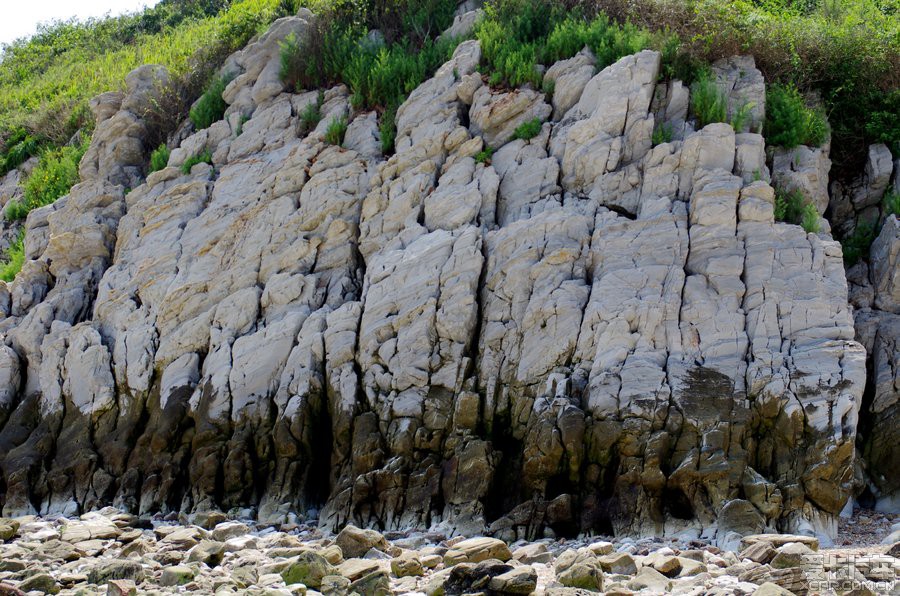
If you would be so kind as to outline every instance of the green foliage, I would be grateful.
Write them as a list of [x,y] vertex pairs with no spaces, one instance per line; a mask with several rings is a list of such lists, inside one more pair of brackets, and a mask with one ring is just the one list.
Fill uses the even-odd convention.
[[0,176],[4,175],[10,171],[23,163],[29,158],[37,154],[40,148],[40,144],[37,139],[30,135],[25,129],[20,127],[11,132],[5,143],[6,149],[0,153]]
[[752,110],[755,104],[751,102],[745,103],[733,113],[730,124],[736,133],[744,132],[752,115]]
[[530,140],[539,134],[542,129],[542,123],[539,118],[535,118],[523,123],[514,130],[514,139]]
[[656,126],[652,135],[652,144],[655,146],[664,143],[668,143],[672,141],[674,132],[671,124],[663,122]]
[[820,220],[818,212],[814,204],[807,201],[802,208],[801,213],[800,224],[807,233],[818,233],[820,230]]
[[6,282],[12,282],[22,267],[25,261],[24,240],[24,228],[20,233],[17,239],[9,248],[5,261],[0,262],[0,279]]
[[877,104],[868,115],[866,126],[866,134],[874,141],[888,144],[896,154],[900,149],[900,89],[895,89],[889,93],[881,95]]
[[4,215],[10,220],[25,219],[32,210],[52,203],[60,197],[64,196],[79,179],[78,166],[90,143],[90,139],[86,138],[78,145],[44,150],[37,165],[25,181],[22,201],[9,201]]
[[246,123],[250,120],[250,117],[246,115],[241,115],[241,116],[236,129],[235,134],[236,137],[240,136],[243,132],[243,128]]
[[[620,23],[628,21],[655,31],[667,25],[682,40],[678,61],[681,67],[697,61],[708,62],[738,54],[752,55],[767,81],[794,85],[804,95],[815,95],[820,98],[831,128],[833,175],[852,179],[864,166],[867,146],[876,141],[893,146],[900,141],[900,9],[896,0],[567,0],[567,4],[604,12]],[[674,78],[690,80],[684,73]],[[664,62],[663,71],[670,71]]]
[[294,33],[291,33],[286,39],[280,42],[280,69],[279,73],[281,80],[287,84],[291,88],[296,87],[300,74],[304,69],[305,63],[304,48]]
[[221,76],[215,78],[198,101],[191,109],[189,115],[190,119],[196,130],[201,130],[207,128],[212,124],[222,119],[228,106],[222,97],[222,95],[227,85],[233,77],[225,76]]
[[801,145],[821,146],[827,138],[828,128],[826,120],[821,111],[807,108],[803,99],[796,87],[776,84],[771,86],[767,93],[767,103],[765,131],[767,142],[773,145],[791,148]]
[[[320,88],[343,82],[350,88],[352,106],[357,109],[377,109],[382,115],[379,127],[385,153],[392,151],[396,134],[395,112],[412,91],[433,74],[436,69],[450,58],[459,40],[436,39],[436,35],[450,24],[456,5],[454,0],[339,0],[330,3],[325,0],[306,0],[305,4],[321,15],[313,25],[306,44],[290,39],[281,46],[281,78],[296,89]],[[371,28],[383,33],[384,39],[370,38],[367,34]]]
[[29,212],[24,203],[18,200],[14,199],[8,202],[4,211],[4,216],[7,221],[14,221],[26,219]]
[[[485,7],[486,15],[476,27],[476,36],[481,45],[483,69],[489,76],[490,85],[516,87],[527,84],[535,88],[540,88],[541,76],[536,66],[542,47],[547,43],[547,39],[556,24],[562,22],[563,10],[557,3],[547,0],[496,0]],[[564,41],[560,39],[555,42],[558,46],[552,50],[558,53],[570,50],[572,46],[560,47]],[[579,51],[579,46],[571,55]]]
[[[147,63],[162,64],[170,70],[172,88],[188,94],[183,101],[188,106],[198,93],[194,89],[203,83],[226,55],[237,49],[274,19],[285,14],[281,0],[168,0],[137,14],[78,22],[73,20],[42,25],[37,35],[4,46],[0,58],[0,149],[20,128],[43,144],[64,145],[79,128],[89,129],[94,125],[87,102],[102,92],[125,89],[125,76],[137,66]],[[174,113],[179,119],[183,113]]]
[[709,73],[704,73],[692,85],[690,91],[690,99],[692,111],[697,120],[698,127],[702,128],[711,123],[727,122],[727,98],[714,79]]
[[198,164],[203,163],[212,164],[212,155],[208,149],[201,153],[188,158],[181,167],[182,174],[189,175],[193,167]]
[[542,87],[542,91],[547,95],[548,102],[552,102],[552,100],[555,90],[555,80],[547,79],[543,81]]
[[870,221],[859,221],[856,226],[852,234],[841,241],[845,265],[849,267],[855,265],[861,258],[868,258],[871,245],[877,236],[877,232],[875,223]]
[[151,153],[150,168],[150,172],[155,172],[163,169],[167,166],[170,155],[170,151],[166,144],[163,143]]
[[888,217],[892,214],[900,218],[900,189],[893,188],[888,190],[883,199],[882,204],[882,213],[884,217]]
[[308,104],[304,109],[300,115],[300,125],[303,133],[307,133],[313,130],[321,120],[321,106],[324,101],[324,94],[320,91],[316,102]]
[[338,146],[342,146],[347,127],[347,120],[343,117],[338,118],[333,118],[327,127],[324,139],[327,143]]
[[775,220],[802,226],[809,233],[819,233],[819,215],[813,203],[809,202],[799,191],[795,190],[785,193],[777,192],[774,205],[774,214]]
[[476,163],[490,164],[494,151],[495,151],[492,147],[485,145],[482,151],[475,155],[475,159]]
[[394,151],[397,131],[396,120],[396,108],[390,107],[383,114],[379,126],[379,130],[382,152],[388,154]]

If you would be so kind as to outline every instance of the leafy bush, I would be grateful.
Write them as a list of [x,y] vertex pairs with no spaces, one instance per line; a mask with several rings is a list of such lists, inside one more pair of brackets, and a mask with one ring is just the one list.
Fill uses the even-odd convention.
[[735,132],[738,133],[744,132],[745,128],[752,115],[752,110],[755,104],[751,102],[745,103],[733,113],[730,123]]
[[800,224],[807,233],[818,233],[820,230],[820,220],[818,212],[815,206],[811,203],[807,202],[803,207],[801,213]]
[[876,227],[874,222],[866,221],[859,221],[852,234],[841,241],[845,265],[849,267],[854,265],[862,258],[868,258],[870,247],[877,235]]
[[294,33],[291,33],[286,39],[280,42],[280,69],[279,73],[281,80],[291,88],[295,88],[298,82],[300,74],[304,69],[305,61],[304,48]]
[[37,35],[5,45],[0,56],[0,147],[20,128],[42,143],[61,146],[80,128],[91,129],[93,122],[88,105],[89,99],[105,91],[124,90],[126,75],[137,66],[147,63],[161,64],[169,68],[171,86],[182,95],[175,111],[166,106],[172,120],[177,121],[185,115],[190,104],[199,94],[201,86],[227,55],[246,44],[247,40],[276,18],[287,14],[282,0],[200,0],[189,2],[179,1],[161,3],[138,14],[89,20],[57,22],[41,26]]
[[396,108],[390,106],[382,115],[379,125],[379,130],[382,152],[388,154],[394,151],[397,131],[396,120]]
[[324,94],[320,92],[315,103],[308,104],[300,115],[300,125],[303,133],[307,133],[313,130],[318,125],[321,120],[321,106],[324,102]]
[[328,126],[324,137],[326,142],[333,145],[340,146],[342,145],[347,128],[347,120],[343,117],[338,118],[333,118]]
[[807,108],[803,99],[796,87],[776,84],[771,86],[767,93],[767,105],[765,130],[767,142],[773,145],[791,148],[801,145],[821,146],[827,138],[828,130],[825,118],[821,111]]
[[672,141],[674,132],[671,124],[663,122],[657,125],[654,129],[652,136],[652,144],[655,146],[664,143],[668,143]]
[[[329,4],[323,0],[307,0],[306,4],[320,14],[311,28],[307,42],[302,44],[291,38],[281,46],[281,79],[296,89],[313,89],[344,82],[350,88],[352,105],[357,109],[375,109],[381,112],[380,131],[384,153],[392,151],[396,134],[395,113],[411,91],[431,76],[438,67],[449,59],[459,40],[435,39],[436,35],[451,23],[456,4],[454,0],[367,0],[363,1],[341,0]],[[378,29],[384,36],[384,40],[369,38],[368,29]]]
[[23,128],[16,128],[10,135],[5,142],[5,150],[0,153],[0,176],[4,175],[10,171],[23,163],[29,158],[37,154],[40,148],[40,143]]
[[198,164],[203,163],[212,164],[212,155],[208,149],[201,153],[188,158],[181,167],[182,174],[189,175],[193,167]]
[[151,153],[151,165],[150,172],[155,172],[163,169],[167,166],[170,155],[170,151],[166,144],[163,143]]
[[798,191],[794,190],[786,193],[776,192],[774,211],[775,220],[802,226],[809,233],[819,233],[819,215],[815,205],[810,202]]
[[67,146],[56,149],[47,149],[42,153],[38,164],[28,177],[24,185],[24,194],[21,202],[12,202],[7,205],[6,217],[10,219],[24,219],[32,210],[52,203],[69,192],[72,186],[79,181],[79,174],[78,170],[79,162],[89,146],[90,138],[85,138],[81,144],[73,146]]
[[22,267],[25,261],[24,240],[24,229],[20,233],[17,239],[9,248],[6,260],[0,263],[0,279],[6,282],[12,282]]
[[514,130],[514,139],[530,140],[539,134],[542,129],[542,123],[539,118],[535,118],[523,123]]
[[[605,13],[618,23],[630,22],[653,31],[668,26],[682,42],[676,61],[682,73],[675,78],[689,81],[690,64],[707,63],[737,54],[752,54],[767,81],[795,85],[803,95],[812,93],[820,97],[831,127],[833,174],[845,179],[854,178],[864,166],[867,146],[875,141],[892,145],[900,141],[900,23],[897,0],[692,0],[683,2],[659,0],[563,0],[567,8],[583,10],[586,14]],[[664,64],[665,76],[672,76],[673,69]]]
[[189,115],[190,119],[196,130],[201,130],[207,128],[212,124],[222,119],[228,106],[222,97],[224,91],[231,78],[227,76],[221,76],[215,78],[198,101],[191,109]]
[[882,213],[884,217],[888,217],[892,214],[900,218],[900,189],[893,188],[888,190],[885,195],[882,202]]
[[14,199],[9,201],[6,206],[4,212],[4,216],[7,221],[14,221],[26,219],[29,212],[29,210],[23,202]]
[[698,127],[702,128],[711,123],[727,122],[727,99],[710,73],[705,73],[691,85],[690,94],[691,109],[697,120]]
[[475,159],[476,163],[490,164],[492,157],[495,150],[492,147],[485,145],[482,151],[475,155]]

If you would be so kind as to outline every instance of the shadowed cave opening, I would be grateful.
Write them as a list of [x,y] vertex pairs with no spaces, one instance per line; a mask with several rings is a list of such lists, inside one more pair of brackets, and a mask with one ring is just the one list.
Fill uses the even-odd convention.
[[695,518],[693,508],[688,498],[680,488],[674,487],[667,487],[663,489],[662,497],[663,505],[665,514],[674,518],[684,520],[692,520]]
[[326,503],[331,491],[331,476],[333,445],[332,419],[327,407],[323,405],[310,428],[310,436],[311,454],[307,480],[305,484],[303,497],[306,507],[311,508],[321,509]]
[[[522,476],[523,442],[514,438],[506,432],[501,432],[494,435],[491,440],[494,450],[502,456],[496,466],[492,484],[484,500],[485,518],[488,524],[498,519],[510,511],[521,502],[522,482]],[[495,426],[509,427],[505,424],[499,424],[495,422]]]

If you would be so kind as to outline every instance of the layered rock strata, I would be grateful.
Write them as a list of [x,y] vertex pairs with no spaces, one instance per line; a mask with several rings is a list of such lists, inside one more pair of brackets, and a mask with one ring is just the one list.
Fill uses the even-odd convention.
[[[505,538],[597,532],[699,535],[727,542],[770,529],[830,536],[852,488],[857,421],[866,382],[866,352],[855,339],[840,246],[828,236],[773,221],[774,190],[756,172],[765,166],[762,136],[716,123],[696,132],[685,124],[675,141],[652,145],[656,116],[686,120],[686,89],[678,82],[657,89],[660,56],[651,50],[629,56],[596,74],[587,53],[547,70],[557,83],[552,104],[534,90],[493,91],[479,75],[480,46],[469,40],[397,112],[396,155],[381,156],[375,115],[354,113],[343,86],[324,91],[320,127],[304,135],[299,116],[319,92],[287,94],[275,82],[278,38],[306,30],[303,16],[279,20],[261,39],[225,64],[233,73],[225,119],[184,139],[166,167],[124,194],[135,167],[132,152],[118,153],[112,130],[142,152],[142,124],[130,107],[144,101],[152,68],[134,74],[119,106],[105,111],[82,167],[82,181],[66,198],[28,217],[26,243],[29,261],[13,284],[0,286],[4,341],[0,353],[0,503],[4,514],[79,512],[110,503],[136,513],[244,508],[272,522],[316,510],[320,524],[334,530],[348,523],[387,529],[436,526],[458,533],[489,532]],[[320,140],[330,119],[350,116],[343,148]],[[511,140],[517,126],[536,117],[547,122],[531,140]],[[183,175],[179,165],[204,149],[214,158]],[[497,151],[488,162],[478,156],[488,143]]]

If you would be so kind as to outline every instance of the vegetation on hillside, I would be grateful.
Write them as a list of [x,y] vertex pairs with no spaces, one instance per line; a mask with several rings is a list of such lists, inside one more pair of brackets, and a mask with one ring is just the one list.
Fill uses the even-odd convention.
[[900,142],[900,0],[563,0],[568,8],[603,13],[622,23],[627,22],[653,30],[665,27],[678,37],[678,61],[684,63],[709,62],[736,54],[752,54],[769,84],[778,83],[798,90],[800,95],[821,107],[831,127],[833,169],[835,176],[849,178],[861,171],[867,145],[883,141],[896,151]]
[[165,106],[166,117],[178,117],[197,96],[213,72],[227,55],[240,47],[277,17],[295,12],[294,0],[164,0],[156,6],[137,14],[79,22],[72,20],[43,25],[35,36],[4,46],[0,58],[0,175],[48,146],[63,146],[79,128],[89,133],[93,123],[88,107],[89,100],[101,92],[124,89],[126,74],[141,64],[154,63],[165,65],[173,75],[174,106]]
[[[32,209],[52,203],[78,182],[78,164],[88,145],[93,123],[87,102],[101,92],[124,89],[126,74],[139,65],[155,62],[169,68],[171,81],[154,113],[145,115],[161,139],[182,117],[227,55],[243,46],[275,18],[296,12],[296,0],[163,0],[158,5],[135,14],[83,21],[69,20],[39,26],[38,34],[3,46],[0,55],[0,176],[32,157],[39,156],[38,164],[26,179],[23,200],[8,203],[3,214],[7,220],[23,220]],[[214,79],[190,117],[199,128],[220,118],[224,108],[221,96],[223,81]],[[20,237],[0,264],[0,278],[11,281],[24,262],[24,249]],[[167,151],[157,150],[152,157],[151,169],[160,169],[168,158]]]
[[[342,83],[350,87],[352,107],[359,109],[378,109],[381,113],[380,132],[385,153],[392,151],[396,130],[395,120],[396,111],[410,93],[434,73],[439,66],[450,58],[459,40],[438,39],[438,35],[450,25],[456,5],[456,0],[308,0],[304,3],[321,17],[315,21],[309,40],[305,44],[291,38],[282,46],[281,63],[281,78],[295,89],[314,89]],[[315,114],[310,112],[307,119],[311,122]]]

